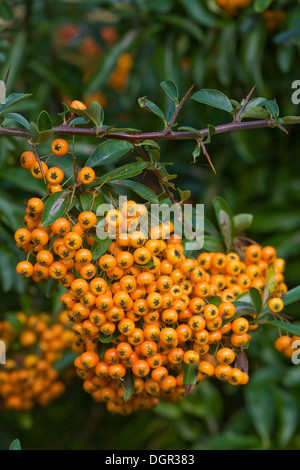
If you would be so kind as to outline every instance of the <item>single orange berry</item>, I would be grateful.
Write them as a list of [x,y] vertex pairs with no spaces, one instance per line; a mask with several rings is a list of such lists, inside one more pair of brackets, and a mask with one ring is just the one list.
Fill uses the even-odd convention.
[[30,170],[32,166],[36,161],[36,157],[34,153],[30,151],[26,151],[22,153],[20,159],[21,165],[24,169],[29,170]]
[[51,150],[54,155],[59,156],[65,156],[68,151],[68,144],[66,140],[59,138],[57,139],[55,139],[51,144]]
[[86,184],[90,184],[94,181],[95,177],[95,172],[92,168],[88,167],[85,167],[81,169],[78,174],[78,180],[83,184],[88,185]]

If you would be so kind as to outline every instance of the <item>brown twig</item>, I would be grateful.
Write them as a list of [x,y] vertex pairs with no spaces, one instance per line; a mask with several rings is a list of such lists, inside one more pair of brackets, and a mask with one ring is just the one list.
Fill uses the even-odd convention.
[[[163,140],[195,140],[199,139],[199,135],[190,131],[172,131],[166,132],[164,129],[163,131],[153,132],[143,132],[139,134],[134,134],[123,132],[114,132],[103,136],[103,138],[110,139],[121,140],[136,143],[146,140],[152,140],[156,141]],[[269,120],[237,121],[233,121],[229,123],[219,125],[214,127],[215,130],[214,135],[230,132],[263,128],[273,128],[277,126],[279,127],[274,118]],[[53,135],[87,136],[88,137],[99,137],[96,129],[70,127],[64,124],[53,128]],[[27,130],[15,128],[10,128],[0,127],[0,136],[20,137],[30,140],[30,134]],[[199,129],[199,133],[204,137],[209,135],[209,128]],[[296,119],[290,122],[285,123],[285,125],[300,124],[300,116],[296,116]]]

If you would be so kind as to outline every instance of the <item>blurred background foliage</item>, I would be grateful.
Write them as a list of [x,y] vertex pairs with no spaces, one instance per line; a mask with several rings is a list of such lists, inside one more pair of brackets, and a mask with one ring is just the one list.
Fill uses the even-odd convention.
[[[162,80],[175,80],[182,96],[192,84],[195,91],[201,88],[214,88],[239,101],[256,85],[254,95],[277,100],[281,116],[299,113],[299,106],[292,103],[292,82],[300,78],[299,61],[300,29],[299,2],[294,0],[207,0],[111,0],[69,1],[7,0],[0,3],[0,76],[3,80],[10,65],[7,93],[20,92],[32,94],[32,98],[18,104],[16,111],[24,114],[28,121],[35,121],[41,109],[47,110],[57,125],[61,122],[62,104],[78,98],[86,103],[97,99],[105,109],[105,124],[151,131],[161,129],[157,118],[139,108],[136,100],[145,95],[165,110],[169,104],[159,85]],[[300,409],[300,370],[274,350],[273,343],[277,332],[263,330],[254,334],[248,354],[251,382],[243,389],[227,388],[226,384],[204,383],[179,405],[160,405],[154,410],[127,417],[111,416],[83,392],[79,381],[69,388],[63,397],[46,409],[36,409],[31,413],[0,412],[0,448],[6,449],[13,438],[18,437],[24,448],[43,449],[300,449],[300,426],[298,417]],[[262,244],[272,244],[287,262],[286,281],[290,288],[300,283],[300,172],[298,126],[289,126],[287,135],[277,129],[256,130],[214,136],[208,150],[217,172],[216,176],[203,158],[192,165],[193,141],[161,143],[163,160],[173,164],[171,173],[178,173],[176,183],[182,190],[191,189],[193,203],[204,203],[207,217],[213,217],[212,198],[218,194],[228,201],[234,213],[249,212],[254,214],[254,222],[247,235]],[[27,312],[46,310],[58,312],[60,291],[47,296],[42,286],[38,288],[16,276],[15,267],[20,255],[13,242],[13,232],[22,225],[24,203],[30,196],[42,194],[42,184],[25,176],[19,162],[20,154],[30,146],[21,139],[0,138],[0,268],[1,314],[21,309]],[[227,116],[189,100],[179,116],[179,124],[201,128],[226,122]],[[79,138],[75,148],[79,159],[86,160],[96,142]],[[293,307],[289,314],[300,321],[300,313]],[[153,190],[158,184],[152,180]],[[4,126],[12,124],[6,119]]]

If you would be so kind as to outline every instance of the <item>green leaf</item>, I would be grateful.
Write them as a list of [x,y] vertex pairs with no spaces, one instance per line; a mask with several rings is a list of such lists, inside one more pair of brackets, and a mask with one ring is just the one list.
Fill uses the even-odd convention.
[[267,110],[273,118],[275,118],[279,116],[279,108],[275,100],[267,100],[264,105]]
[[45,288],[45,294],[46,298],[50,299],[51,298],[54,296],[57,289],[57,283],[55,279],[51,277],[47,280]]
[[[5,32],[7,32],[7,27],[2,24],[1,27],[1,47],[2,57],[6,59],[1,64],[1,68],[0,75],[2,80],[5,76],[10,66],[9,78],[8,76],[6,90],[8,95],[11,89],[17,87],[16,83],[20,78],[24,69],[26,59],[28,60],[27,50],[28,42],[28,31],[24,28],[20,27],[15,30],[13,35],[9,41],[9,48],[4,45],[9,40],[5,36]],[[14,11],[15,13],[15,5],[13,5],[9,2]],[[14,21],[18,18],[16,14]]]
[[18,335],[21,333],[24,328],[24,324],[20,321],[14,312],[7,312],[4,317],[11,325],[15,331]]
[[1,114],[8,119],[14,120],[15,121],[20,124],[27,129],[29,129],[29,123],[25,117],[17,113],[3,113],[5,114]]
[[39,143],[45,142],[52,138],[54,131],[54,129],[48,129],[50,130],[45,130],[41,132],[40,131],[39,140],[35,143]]
[[45,184],[43,180],[39,180],[35,178],[30,178],[24,177],[26,173],[22,167],[15,166],[11,168],[1,169],[0,176],[1,179],[12,182],[15,186],[24,190],[31,194],[34,192],[42,196],[45,194]]
[[131,397],[134,390],[134,381],[133,374],[127,370],[127,371],[122,381],[121,380],[121,385],[124,392],[124,394],[123,398],[125,402],[129,400]]
[[255,11],[259,13],[261,13],[264,11],[272,4],[273,0],[254,0],[254,2],[253,6]]
[[33,122],[30,122],[29,127],[29,131],[31,139],[33,143],[38,143],[40,138],[40,132],[37,125]]
[[243,71],[243,78],[252,86],[255,82],[257,90],[265,90],[262,68],[265,60],[264,54],[265,48],[265,43],[268,36],[268,32],[262,22],[254,28],[248,28],[244,30],[242,35],[239,35],[239,54],[241,58],[240,66]]
[[254,309],[253,305],[247,302],[241,301],[234,301],[235,310],[236,314],[235,315],[231,320],[232,320],[241,316],[247,315],[251,315],[254,313]]
[[207,144],[211,142],[211,138],[216,132],[216,130],[214,126],[210,124],[209,123],[207,127],[208,129],[208,135],[206,137],[204,141],[205,144]]
[[154,263],[153,256],[150,261],[147,263],[143,265],[140,265],[136,263],[134,263],[134,265],[142,268],[150,268],[154,266]]
[[138,103],[140,107],[145,109],[159,117],[165,124],[166,126],[166,118],[162,110],[155,104],[149,100],[145,97],[142,97],[138,99]]
[[264,108],[259,106],[254,107],[249,109],[247,109],[241,114],[240,119],[248,118],[253,119],[261,119],[266,120],[264,119],[269,119],[269,115],[268,111]]
[[193,159],[193,163],[196,163],[197,159],[200,155],[202,150],[200,144],[200,140],[198,139],[194,149],[192,153]]
[[182,191],[181,189],[177,188],[177,190],[179,194],[180,198],[180,202],[184,202],[189,199],[191,195],[191,191],[190,190],[186,190]]
[[51,195],[47,200],[45,204],[42,216],[42,220],[41,224],[45,226],[51,225],[54,221],[63,216],[64,213],[67,207],[68,202],[70,194],[70,191],[60,191],[62,192],[57,192]]
[[244,392],[246,405],[246,409],[251,421],[259,436],[261,437],[263,446],[267,449],[270,445],[272,428],[273,428],[275,409],[272,400],[270,400],[270,393],[265,384],[260,386],[254,382],[246,387]]
[[74,364],[74,361],[78,355],[79,354],[72,352],[74,351],[67,351],[60,359],[53,364],[54,369],[59,372],[63,371]]
[[70,122],[70,126],[83,125],[90,124],[90,121],[87,119],[83,117],[79,117],[72,119],[72,121]]
[[100,333],[99,337],[99,341],[104,344],[111,343],[115,340],[120,336],[120,332],[117,328],[116,331],[112,334],[108,336],[106,336],[101,333]]
[[128,152],[133,149],[133,145],[129,142],[110,139],[101,143],[94,151],[86,162],[84,166],[94,167],[99,166],[110,163],[115,162]]
[[255,433],[247,435],[243,435],[237,431],[225,430],[220,434],[210,438],[210,450],[213,451],[221,450],[222,451],[232,451],[241,450],[245,451],[255,449],[259,449],[261,445],[259,437]]
[[232,113],[233,107],[228,97],[221,92],[217,90],[211,89],[203,89],[193,94],[191,98],[194,100],[212,107],[223,110],[227,112]]
[[236,234],[244,231],[250,227],[253,221],[253,215],[251,214],[246,213],[242,213],[234,216],[233,217],[234,229],[234,233]]
[[216,17],[207,9],[205,4],[196,0],[180,0],[180,2],[185,9],[188,15],[192,17],[194,21],[196,21],[205,26],[212,27],[216,25],[217,21]]
[[217,306],[217,307],[222,303],[222,299],[220,297],[214,296],[208,296],[210,297],[206,297],[206,300],[209,304],[213,304]]
[[194,365],[184,364],[183,369],[183,384],[186,385],[195,385],[197,380],[198,371],[198,367],[199,363],[198,363]]
[[150,148],[158,150],[160,150],[160,146],[159,145],[156,141],[149,139],[145,140],[143,140],[143,141],[136,144],[138,146],[145,146],[146,148]]
[[87,119],[95,125],[97,130],[102,126],[104,117],[104,111],[101,105],[98,101],[92,101],[88,107],[86,109],[82,110],[77,109],[70,106],[69,107],[70,110],[80,116]]
[[168,80],[161,82],[160,85],[173,102],[177,104],[179,103],[179,94],[178,89],[175,83],[171,80]]
[[178,128],[178,131],[182,131],[191,132],[196,134],[201,138],[203,138],[203,136],[199,130],[195,128],[188,126],[182,126]]
[[138,182],[130,180],[123,180],[119,183],[114,183],[125,187],[128,188],[133,191],[144,199],[153,203],[158,203],[158,198],[154,191],[150,188]]
[[20,439],[16,439],[12,441],[9,447],[9,450],[22,450],[21,448],[21,444],[19,440]]
[[249,291],[253,306],[256,314],[260,313],[262,306],[262,300],[261,295],[258,289],[254,288],[255,287],[250,287]]
[[93,259],[98,259],[106,252],[112,241],[113,240],[109,238],[103,239],[105,240],[96,239],[91,248],[92,256]]
[[[229,86],[232,79],[234,75],[234,67],[231,67],[237,52],[239,31],[237,26],[238,25],[231,21],[226,24],[228,25],[223,24],[218,37],[218,47],[215,52],[214,60],[217,77],[220,83],[224,88]],[[234,108],[234,114],[240,109],[241,105],[237,101],[230,99],[231,102]]]
[[210,252],[223,251],[223,243],[221,239],[209,236],[205,236],[204,239],[203,250]]
[[299,416],[299,409],[297,401],[292,394],[280,389],[278,388],[274,388],[273,395],[277,410],[278,422],[277,435],[280,447],[281,448],[285,447],[289,442],[293,436],[296,430]]
[[[97,207],[102,204],[104,203],[104,198],[102,194],[103,193],[98,193],[94,198],[94,194],[88,192],[80,195],[80,200],[81,206],[83,211],[88,211],[93,210],[96,214]],[[92,205],[93,202],[93,207]]]
[[6,102],[0,106],[0,114],[1,114],[8,109],[13,106],[14,106],[21,101],[31,96],[31,94],[17,93],[12,93],[14,94],[10,94],[6,99]]
[[220,197],[215,197],[213,200],[213,204],[216,216],[218,223],[227,251],[230,251],[233,241],[234,225],[233,216],[230,208],[225,200]]
[[274,320],[268,320],[263,323],[274,326],[290,333],[293,335],[300,336],[300,326],[286,322]]
[[0,16],[3,20],[8,21],[9,21],[13,20],[14,16],[14,11],[12,7],[12,6],[5,2],[2,2],[0,5]]
[[244,112],[249,110],[255,107],[262,107],[265,103],[267,101],[266,98],[261,97],[258,97],[251,99],[246,106],[244,110]]
[[300,300],[300,286],[298,286],[296,287],[291,289],[287,292],[283,301],[284,301],[284,305],[287,305],[295,302]]
[[196,41],[202,42],[205,38],[201,28],[193,22],[186,18],[184,15],[169,14],[167,15],[159,15],[158,18],[159,21],[176,26],[187,32],[190,36],[194,36],[194,38],[198,40]]
[[102,184],[120,180],[130,178],[139,175],[149,164],[148,162],[138,161],[130,164],[121,166],[106,173],[101,175],[97,182],[101,185]]
[[52,121],[48,113],[44,110],[39,114],[38,118],[37,123],[38,130],[41,132],[52,129]]
[[283,122],[284,123],[288,123],[299,122],[299,117],[297,116],[286,116],[282,118],[281,118]]
[[36,144],[38,144],[46,141],[50,139],[55,131],[52,128],[52,122],[50,117],[46,111],[42,111],[39,116],[38,119],[38,124],[37,126],[34,122],[30,122],[29,126],[29,130],[32,142]]
[[164,402],[160,402],[154,409],[154,413],[163,418],[168,420],[172,420],[176,421],[180,419],[182,416],[184,412],[183,411],[177,404],[173,403]]

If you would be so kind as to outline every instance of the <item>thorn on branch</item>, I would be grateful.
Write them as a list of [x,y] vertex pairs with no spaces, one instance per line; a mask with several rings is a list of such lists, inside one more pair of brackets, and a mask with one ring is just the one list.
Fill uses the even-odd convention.
[[198,141],[200,142],[200,146],[211,167],[215,174],[216,174],[216,171],[212,162],[208,153],[204,144],[202,140]]
[[249,102],[250,99],[255,89],[256,85],[254,85],[244,100],[244,102],[241,108],[238,112],[236,118],[237,121],[239,121],[240,117],[244,111]]
[[5,87],[7,84],[7,83],[9,76],[11,68],[11,66],[10,64],[6,74],[4,81]]
[[284,133],[288,134],[288,132],[286,128],[282,125],[279,123],[277,123],[277,127],[283,131]]
[[175,108],[175,110],[169,122],[169,126],[168,128],[169,132],[171,129],[170,129],[174,124],[177,116],[179,112],[183,106],[191,92],[194,87],[194,84],[193,84],[186,93],[179,103]]
[[47,182],[46,178],[41,161],[37,150],[37,146],[35,145],[33,145],[34,154],[35,154],[39,167],[43,176],[44,181],[47,187]]

